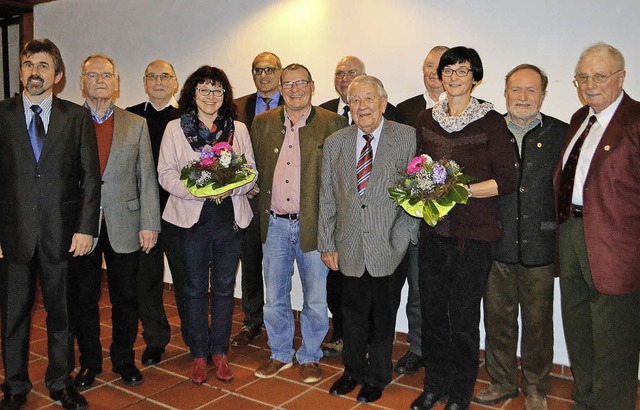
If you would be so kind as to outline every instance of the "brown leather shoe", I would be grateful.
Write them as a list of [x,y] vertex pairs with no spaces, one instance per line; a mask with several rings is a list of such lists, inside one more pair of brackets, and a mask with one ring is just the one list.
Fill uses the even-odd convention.
[[305,363],[301,365],[301,378],[304,383],[315,383],[321,380],[322,372],[320,368],[318,363]]
[[217,354],[213,356],[213,361],[215,369],[215,374],[218,380],[225,382],[229,382],[233,380],[233,375],[232,371],[229,366],[226,354]]
[[252,329],[252,328],[245,326],[244,325],[240,331],[232,341],[231,345],[235,347],[245,347],[249,344],[255,339],[261,335],[261,328]]
[[193,360],[191,373],[190,378],[193,383],[199,385],[203,383],[207,380],[206,359],[204,358],[197,358]]
[[254,375],[259,378],[271,378],[277,375],[281,371],[292,367],[292,362],[284,363],[274,359],[271,359],[263,365],[254,372]]

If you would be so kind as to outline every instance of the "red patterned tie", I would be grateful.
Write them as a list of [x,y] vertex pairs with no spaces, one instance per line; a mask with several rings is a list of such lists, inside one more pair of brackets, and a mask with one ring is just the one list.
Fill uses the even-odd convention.
[[576,141],[572,149],[562,170],[561,178],[561,182],[558,194],[558,204],[559,222],[561,223],[567,220],[571,215],[572,196],[573,192],[575,177],[578,161],[583,144],[592,126],[596,121],[595,115],[592,115],[589,119],[587,126]]
[[367,134],[362,136],[366,141],[366,142],[360,154],[357,165],[357,169],[358,191],[359,195],[362,196],[367,185],[370,174],[372,169],[373,153],[371,142],[373,138],[371,135]]

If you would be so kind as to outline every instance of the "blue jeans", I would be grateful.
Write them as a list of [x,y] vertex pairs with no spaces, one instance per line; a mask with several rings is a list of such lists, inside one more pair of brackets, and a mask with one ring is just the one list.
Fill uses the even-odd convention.
[[292,362],[294,353],[293,340],[295,327],[290,295],[292,284],[293,266],[294,258],[297,263],[301,280],[304,300],[300,321],[303,342],[295,357],[300,364],[318,362],[323,355],[320,346],[328,331],[328,313],[326,291],[326,281],[328,269],[321,260],[319,251],[303,252],[299,244],[299,222],[270,216],[267,239],[263,246],[264,277],[266,289],[266,302],[264,308],[264,321],[268,336],[268,343],[271,350],[271,358],[284,363]]
[[[181,245],[185,274],[184,293],[190,348],[193,358],[203,358],[210,354],[226,354],[228,350],[234,304],[233,294],[237,268],[241,251],[242,233],[235,227],[231,199],[229,198],[218,205],[213,202],[207,201],[204,206],[199,220],[194,226],[185,230]],[[209,312],[211,316],[211,328],[209,328]],[[210,304],[208,293],[210,287],[211,299]]]

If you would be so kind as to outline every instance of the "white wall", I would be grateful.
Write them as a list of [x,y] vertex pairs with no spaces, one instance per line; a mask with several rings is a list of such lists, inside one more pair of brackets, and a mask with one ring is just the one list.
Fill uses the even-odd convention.
[[[475,92],[476,96],[493,102],[498,111],[504,111],[503,84],[505,73],[516,65],[525,62],[539,65],[547,71],[550,81],[543,112],[566,121],[580,105],[571,81],[579,53],[587,46],[598,41],[608,42],[619,48],[627,58],[627,77],[625,88],[632,97],[640,98],[640,49],[636,44],[640,34],[637,17],[640,13],[640,3],[634,0],[622,0],[606,3],[599,0],[544,0],[521,2],[502,0],[483,2],[467,0],[260,0],[61,0],[35,6],[35,36],[51,38],[61,49],[67,68],[67,85],[59,96],[81,103],[78,87],[79,64],[89,54],[103,52],[114,58],[121,72],[121,93],[117,104],[124,107],[143,101],[142,75],[148,62],[160,58],[173,62],[180,81],[202,64],[212,64],[227,71],[237,97],[254,91],[250,73],[250,63],[258,52],[269,50],[279,55],[284,63],[300,62],[309,68],[316,82],[315,104],[335,97],[332,80],[335,63],[345,54],[357,55],[367,63],[367,72],[380,78],[385,84],[393,104],[422,92],[421,64],[428,50],[436,44],[470,46],[478,51],[484,63],[485,79]],[[556,292],[556,338],[554,363],[568,363],[559,314],[559,293]],[[406,332],[407,324],[403,305],[399,313],[398,329]],[[294,287],[296,306],[301,306],[300,287],[298,281]]]

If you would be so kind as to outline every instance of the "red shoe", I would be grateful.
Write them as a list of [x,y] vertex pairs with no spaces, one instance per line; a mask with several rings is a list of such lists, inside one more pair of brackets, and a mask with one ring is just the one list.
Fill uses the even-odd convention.
[[190,377],[192,382],[199,385],[203,383],[207,380],[206,358],[198,358],[193,360],[192,368]]
[[213,356],[213,360],[215,369],[215,373],[218,380],[225,382],[230,382],[233,378],[233,374],[229,366],[226,354],[217,354]]

